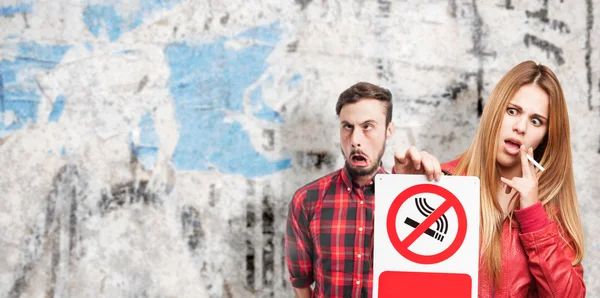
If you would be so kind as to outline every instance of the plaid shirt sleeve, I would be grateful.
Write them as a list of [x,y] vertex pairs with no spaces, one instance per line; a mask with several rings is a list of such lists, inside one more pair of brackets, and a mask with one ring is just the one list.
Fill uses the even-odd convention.
[[303,207],[303,203],[307,193],[305,189],[296,193],[289,205],[286,227],[286,239],[285,243],[286,249],[286,261],[288,268],[291,282],[293,287],[300,288],[304,288],[308,287],[314,282],[313,269],[314,247],[310,233],[308,216]]

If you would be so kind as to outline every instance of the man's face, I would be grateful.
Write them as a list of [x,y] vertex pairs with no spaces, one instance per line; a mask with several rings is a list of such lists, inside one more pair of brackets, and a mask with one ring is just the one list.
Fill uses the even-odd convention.
[[391,122],[386,126],[385,104],[379,100],[373,99],[361,99],[358,102],[344,105],[340,112],[339,118],[340,122],[340,135],[342,152],[346,161],[346,165],[350,173],[353,177],[368,176],[376,172],[385,148],[385,143],[393,134],[393,123]]

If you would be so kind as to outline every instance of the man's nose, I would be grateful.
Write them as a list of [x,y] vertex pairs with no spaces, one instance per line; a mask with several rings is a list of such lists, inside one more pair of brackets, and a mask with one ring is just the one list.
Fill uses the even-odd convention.
[[351,143],[352,147],[360,147],[361,145],[362,140],[364,136],[361,129],[354,129],[351,136]]

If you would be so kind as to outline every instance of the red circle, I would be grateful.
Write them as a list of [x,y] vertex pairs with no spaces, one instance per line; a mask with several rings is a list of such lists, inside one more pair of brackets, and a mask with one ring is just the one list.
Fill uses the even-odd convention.
[[[459,249],[463,242],[466,234],[467,222],[465,211],[462,205],[456,196],[446,189],[436,185],[430,184],[419,184],[408,188],[399,194],[392,203],[389,209],[387,219],[387,230],[389,239],[396,250],[407,259],[416,263],[425,264],[433,264],[441,262],[452,256]],[[403,203],[411,197],[421,193],[432,193],[440,196],[447,200],[441,205],[448,203],[452,206],[447,209],[454,208],[458,218],[458,232],[456,237],[449,247],[437,254],[433,255],[422,255],[412,252],[408,248],[412,243],[406,245],[399,238],[396,228],[396,219],[400,208]]]

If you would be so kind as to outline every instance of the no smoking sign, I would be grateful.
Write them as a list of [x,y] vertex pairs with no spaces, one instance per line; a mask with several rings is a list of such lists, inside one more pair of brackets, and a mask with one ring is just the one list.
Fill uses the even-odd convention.
[[428,182],[422,175],[377,175],[376,180],[374,258],[374,297],[477,297],[479,235],[479,179],[475,177],[443,177],[439,183]]

